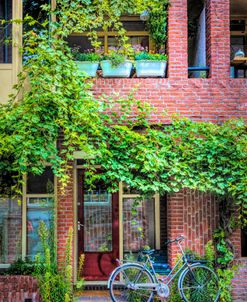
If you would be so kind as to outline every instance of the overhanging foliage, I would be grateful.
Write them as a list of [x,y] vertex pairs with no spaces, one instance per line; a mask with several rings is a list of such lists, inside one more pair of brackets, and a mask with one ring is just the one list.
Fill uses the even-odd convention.
[[[198,123],[185,119],[176,118],[168,125],[154,128],[148,121],[150,115],[156,112],[145,103],[137,101],[132,95],[125,99],[118,98],[112,99],[106,98],[96,99],[91,93],[92,83],[84,79],[79,72],[64,38],[73,30],[74,22],[68,23],[69,12],[72,20],[78,20],[77,10],[72,7],[68,13],[67,9],[61,9],[59,15],[60,22],[51,23],[52,32],[44,26],[40,32],[33,30],[25,34],[23,52],[26,59],[23,72],[19,76],[19,82],[16,88],[17,92],[7,105],[0,105],[0,141],[0,173],[15,172],[21,180],[23,174],[30,172],[40,175],[47,163],[51,164],[54,172],[65,185],[68,179],[67,170],[73,157],[73,152],[79,150],[89,155],[85,162],[89,176],[102,178],[116,190],[118,181],[125,181],[129,186],[137,188],[144,194],[152,194],[156,192],[177,192],[183,187],[225,195],[231,195],[239,206],[239,214],[242,222],[246,224],[247,204],[247,144],[246,125],[242,120],[230,121],[222,125],[203,122]],[[55,142],[63,134],[63,149],[59,150]],[[93,173],[95,165],[101,165],[102,173],[97,176]],[[29,17],[25,19],[33,26],[36,22]],[[30,88],[23,90],[24,84]],[[60,1],[67,4],[71,1]]]

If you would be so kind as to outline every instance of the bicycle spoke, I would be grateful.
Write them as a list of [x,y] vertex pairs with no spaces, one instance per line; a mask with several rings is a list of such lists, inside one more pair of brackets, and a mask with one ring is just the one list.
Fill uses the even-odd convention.
[[218,281],[217,277],[214,272],[210,269],[201,265],[193,267],[185,273],[181,281],[180,287],[185,301],[194,302],[214,302],[218,300],[219,291],[218,286]]
[[152,288],[148,285],[153,283],[152,276],[143,267],[136,265],[131,265],[129,266],[125,266],[116,271],[116,273],[111,281],[110,288],[110,293],[113,301],[118,302],[151,302],[153,295]]

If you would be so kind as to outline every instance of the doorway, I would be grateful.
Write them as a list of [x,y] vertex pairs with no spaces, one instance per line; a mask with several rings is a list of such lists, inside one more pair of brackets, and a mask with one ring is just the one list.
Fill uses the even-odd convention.
[[78,209],[78,256],[85,254],[85,261],[82,276],[86,281],[103,281],[108,279],[109,275],[116,266],[116,258],[119,258],[119,202],[118,193],[109,193],[105,184],[101,181],[96,182],[92,190],[90,190],[84,180],[84,170],[78,170],[78,201],[77,205]]

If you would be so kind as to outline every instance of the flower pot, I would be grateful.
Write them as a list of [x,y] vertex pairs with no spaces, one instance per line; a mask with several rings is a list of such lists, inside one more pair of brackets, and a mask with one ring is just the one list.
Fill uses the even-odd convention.
[[76,61],[76,62],[78,66],[79,71],[80,71],[91,77],[96,77],[97,73],[98,65],[99,67],[99,62],[85,61]]
[[143,60],[137,60],[136,63],[136,71],[137,77],[164,77],[165,75],[167,64],[167,62],[165,61],[161,61]]
[[130,77],[131,72],[132,68],[132,62],[127,60],[120,64],[116,66],[113,66],[110,60],[102,60],[100,64],[102,69],[103,75],[103,77]]

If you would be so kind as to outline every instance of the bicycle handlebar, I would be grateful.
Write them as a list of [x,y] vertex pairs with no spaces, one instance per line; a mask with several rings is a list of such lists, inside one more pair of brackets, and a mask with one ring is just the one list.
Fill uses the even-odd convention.
[[183,241],[186,237],[183,235],[181,235],[175,239],[171,240],[169,240],[164,244],[168,244],[167,245],[172,243],[175,242],[179,242]]

